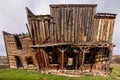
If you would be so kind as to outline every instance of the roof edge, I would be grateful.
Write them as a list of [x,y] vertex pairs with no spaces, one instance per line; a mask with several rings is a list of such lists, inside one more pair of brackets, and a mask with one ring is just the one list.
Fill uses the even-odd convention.
[[34,15],[31,10],[27,7],[25,7],[26,12],[27,16],[34,16]]
[[53,7],[96,7],[98,5],[96,4],[51,4],[48,6]]
[[103,17],[112,18],[116,18],[117,14],[109,13],[96,13],[95,17]]

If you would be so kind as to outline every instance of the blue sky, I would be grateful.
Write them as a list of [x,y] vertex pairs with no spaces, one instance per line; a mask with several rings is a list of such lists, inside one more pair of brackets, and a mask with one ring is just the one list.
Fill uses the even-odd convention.
[[27,30],[25,24],[27,23],[27,19],[26,14],[25,7],[29,7],[34,14],[49,14],[50,12],[49,5],[52,4],[97,4],[97,13],[113,13],[118,14],[116,19],[115,24],[113,36],[113,41],[112,41],[116,46],[113,51],[113,55],[114,54],[120,55],[120,35],[119,37],[120,33],[120,26],[119,28],[120,24],[120,0],[0,0],[0,56],[5,56],[6,54],[5,50],[3,37],[2,32],[3,31],[5,31],[11,33],[27,33]]

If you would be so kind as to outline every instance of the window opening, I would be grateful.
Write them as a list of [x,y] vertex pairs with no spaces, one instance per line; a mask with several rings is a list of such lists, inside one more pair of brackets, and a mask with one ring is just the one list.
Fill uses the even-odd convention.
[[13,36],[15,37],[15,40],[17,49],[22,49],[22,45],[18,36],[18,35]]
[[33,61],[32,57],[25,57],[26,59],[27,65],[33,65]]

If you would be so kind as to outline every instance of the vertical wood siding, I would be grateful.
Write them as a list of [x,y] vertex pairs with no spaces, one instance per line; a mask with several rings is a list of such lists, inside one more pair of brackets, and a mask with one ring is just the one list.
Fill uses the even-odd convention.
[[96,14],[96,5],[50,5],[50,15],[37,15],[39,16],[34,15],[30,17],[28,17],[29,26],[32,37],[33,43],[35,45],[45,44],[62,43],[77,43],[84,42],[101,41],[111,41],[112,37],[114,21],[116,15],[114,14],[105,14],[101,13]]
[[94,40],[97,41],[106,41],[111,42],[112,41],[112,37],[114,24],[115,18],[115,14],[106,14],[100,13],[98,14],[97,14],[94,20]]

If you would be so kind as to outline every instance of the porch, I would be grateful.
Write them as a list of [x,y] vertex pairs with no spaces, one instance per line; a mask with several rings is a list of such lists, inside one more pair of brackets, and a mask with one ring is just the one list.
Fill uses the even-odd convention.
[[86,71],[86,70],[90,72],[93,70],[98,70],[102,71],[109,72],[110,64],[110,59],[112,52],[112,48],[115,46],[111,43],[106,42],[102,43],[104,42],[99,43],[101,42],[97,43],[76,43],[76,44],[71,43],[67,44],[69,43],[52,44],[36,45],[30,46],[36,49],[37,53],[37,58],[39,66],[40,69],[43,70],[58,70],[56,71],[61,70],[64,72],[66,70],[79,70],[81,72]]

